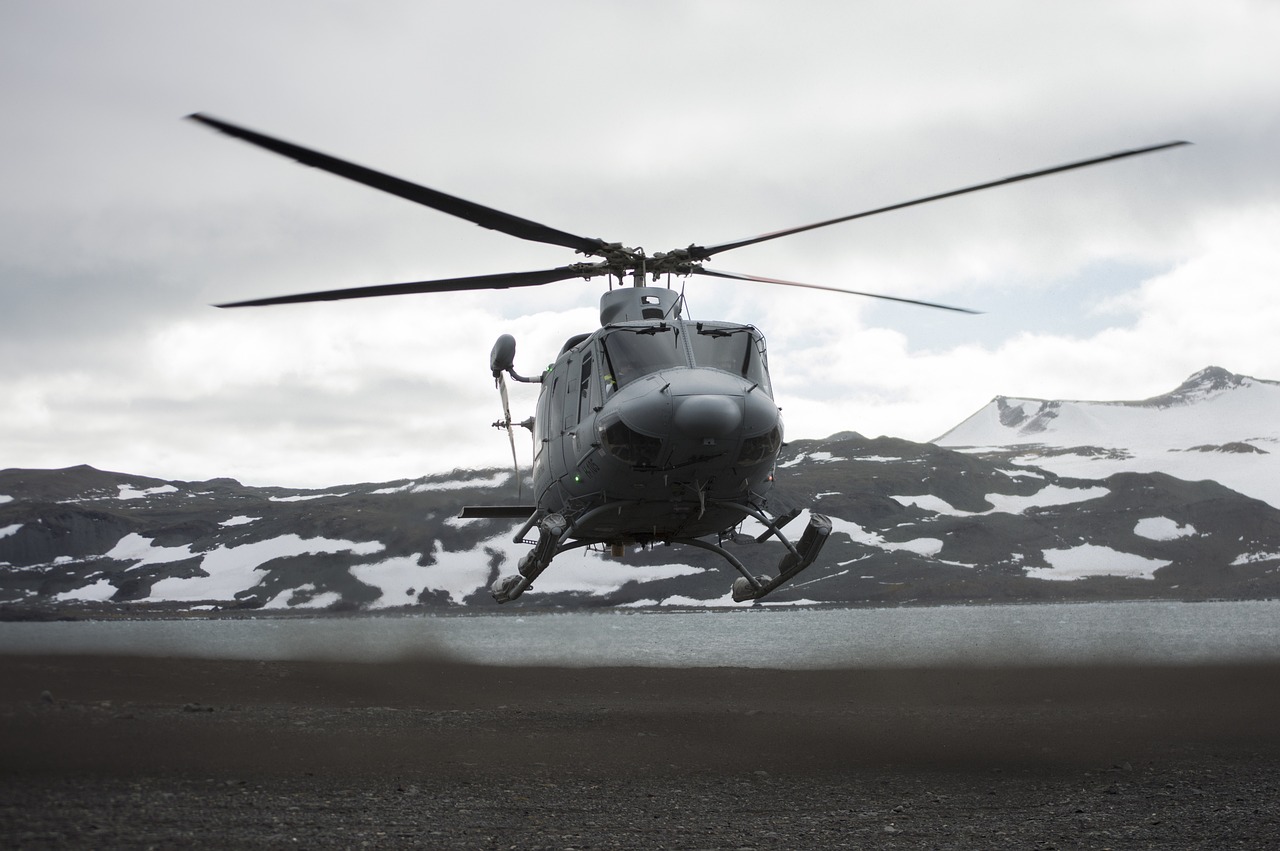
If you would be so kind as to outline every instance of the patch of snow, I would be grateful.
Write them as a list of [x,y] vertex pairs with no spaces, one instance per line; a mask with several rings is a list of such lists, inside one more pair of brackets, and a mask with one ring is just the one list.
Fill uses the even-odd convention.
[[13,524],[4,527],[0,527],[0,539],[14,534],[22,528],[23,524]]
[[663,606],[680,606],[702,608],[742,608],[754,606],[771,607],[820,605],[819,601],[810,600],[776,601],[767,598],[760,601],[747,600],[739,602],[732,599],[731,591],[722,597],[705,600],[680,595],[676,595],[663,599],[658,605]]
[[809,453],[801,453],[794,458],[782,464],[777,465],[778,469],[793,467],[807,460],[817,463],[826,463],[836,461],[845,461],[846,459],[834,456],[832,453],[824,451]]
[[832,528],[832,534],[846,534],[853,542],[877,547],[883,543],[883,539],[878,535],[868,531],[855,522],[842,520],[836,517],[830,517]]
[[230,518],[220,523],[221,527],[227,527],[243,525],[258,521],[260,518],[241,515]]
[[[506,528],[467,551],[446,551],[438,540],[434,542],[430,564],[419,564],[425,557],[421,554],[392,558],[377,563],[353,566],[350,571],[355,578],[382,591],[382,596],[372,604],[373,609],[398,606],[411,601],[406,592],[411,588],[420,593],[424,591],[444,591],[454,604],[462,604],[467,596],[486,588],[494,577],[490,565],[492,554],[503,558],[500,572],[504,575],[515,572],[519,558],[528,551],[528,546],[511,542],[511,528]],[[558,559],[551,565],[544,577],[560,568],[561,563]]]
[[1182,525],[1169,518],[1161,517],[1140,519],[1135,526],[1134,533],[1138,536],[1157,541],[1167,541],[1197,534],[1195,528],[1190,524]]
[[920,538],[902,542],[886,541],[882,536],[868,531],[856,523],[831,516],[832,534],[845,534],[855,543],[859,543],[890,551],[905,551],[928,557],[936,556],[942,549],[944,541],[934,538]]
[[123,500],[142,498],[161,494],[177,492],[178,489],[172,485],[162,485],[143,490],[138,490],[127,484],[118,484],[119,492],[118,499]]
[[14,497],[8,495],[0,494],[0,504],[2,504],[13,501]]
[[928,557],[933,557],[940,553],[944,543],[941,539],[931,538],[917,538],[903,542],[883,542],[879,545],[886,550],[905,551]]
[[585,553],[583,557],[558,559],[534,584],[535,589],[545,592],[585,592],[593,594],[605,594],[619,590],[629,582],[646,582],[702,573],[705,569],[695,566],[678,564],[640,565],[629,564],[622,560],[604,557],[595,553]]
[[961,514],[969,515],[973,512],[963,512],[956,509],[949,503],[943,499],[931,494],[921,495],[897,495],[889,497],[903,506],[914,506],[920,509],[940,514],[952,515]]
[[738,602],[733,600],[731,590],[725,596],[706,600],[680,595],[675,595],[663,599],[659,605],[664,606],[678,606],[706,608],[719,607],[744,607],[752,605],[752,600]]
[[1095,499],[1106,495],[1111,491],[1104,487],[1069,488],[1058,485],[1048,485],[1036,493],[1025,496],[994,493],[985,495],[994,508],[980,512],[971,512],[957,509],[941,498],[930,494],[918,495],[897,495],[890,498],[905,506],[913,505],[927,511],[950,516],[976,516],[995,513],[1020,514],[1031,508],[1065,505]]
[[802,582],[794,582],[790,583],[790,587],[795,588],[803,587],[821,582],[848,574],[850,570],[846,569],[841,571],[812,579]]
[[1243,554],[1237,557],[1231,564],[1231,566],[1240,566],[1259,562],[1275,560],[1280,560],[1280,553],[1257,552]]
[[1156,570],[1168,566],[1171,562],[1157,560],[1096,545],[1085,544],[1075,547],[1056,550],[1045,550],[1044,556],[1051,566],[1047,568],[1024,567],[1026,577],[1056,581],[1071,581],[1096,576],[1114,576],[1143,579],[1153,579]]
[[1034,494],[1027,496],[996,494],[988,494],[985,498],[995,506],[990,513],[998,512],[1015,514],[1023,512],[1030,508],[1064,505],[1087,501],[1105,496],[1111,491],[1107,488],[1099,486],[1083,488],[1069,488],[1054,484],[1046,486]]
[[[503,575],[514,573],[519,558],[528,547],[511,543],[509,533],[505,531],[479,544],[474,550],[452,552],[444,550],[437,540],[433,553],[434,563],[420,569],[419,588],[446,591],[453,603],[462,603],[466,596],[486,587],[494,577],[488,552],[498,553],[506,557],[498,571]],[[554,563],[550,570],[555,570],[560,564]]]
[[[294,589],[286,589],[264,604],[263,609],[318,609],[325,608],[342,600],[341,592],[329,591],[316,594],[317,586],[313,584],[307,584]],[[313,594],[307,601],[292,604],[288,602],[297,592]]]
[[314,596],[309,600],[300,603],[294,604],[293,608],[326,608],[342,601],[342,596],[340,592],[334,591],[328,591]]
[[161,564],[179,561],[192,557],[189,545],[177,547],[156,547],[153,542],[136,533],[130,533],[119,540],[115,546],[102,557],[120,561],[135,561],[131,568],[151,564]]
[[57,594],[52,598],[55,602],[76,601],[106,602],[118,591],[105,577],[94,583],[81,588]]
[[394,487],[385,487],[369,492],[375,495],[386,495],[398,493],[421,493],[431,491],[456,490],[471,488],[486,488],[499,487],[508,481],[512,474],[504,472],[499,472],[487,478],[476,478],[434,481],[420,481]]
[[[407,589],[445,591],[453,603],[462,604],[469,595],[485,590],[494,577],[490,562],[493,554],[504,558],[498,573],[505,575],[514,573],[520,558],[528,552],[528,546],[511,542],[511,529],[504,529],[474,548],[456,552],[446,551],[437,540],[431,555],[433,564],[419,565],[422,556],[399,557],[372,564],[356,565],[351,568],[352,575],[363,583],[379,588],[384,593],[372,606],[378,608],[402,605],[408,601]],[[534,583],[528,593],[579,592],[601,594],[617,591],[629,582],[646,582],[703,572],[701,567],[677,564],[647,566],[633,565],[586,550],[568,557],[562,554]]]
[[306,501],[324,498],[336,498],[348,496],[348,493],[322,493],[320,494],[307,494],[284,497],[278,497],[274,496],[267,498],[273,502],[295,502]]
[[[473,593],[487,579],[489,571],[482,555],[475,556],[470,570],[458,570],[459,563],[446,557],[460,555],[456,553],[444,553],[439,542],[435,541],[436,564],[421,565],[422,554],[396,557],[370,564],[352,566],[350,572],[360,582],[380,589],[383,595],[371,604],[371,608],[387,608],[416,602],[417,594],[425,590],[446,590],[452,602],[461,604],[467,594]],[[411,589],[416,593],[409,595]]]
[[505,472],[499,472],[488,478],[478,478],[459,480],[453,480],[433,482],[422,482],[405,487],[412,493],[419,493],[431,491],[452,490],[457,490],[469,488],[490,488],[499,487],[510,479],[513,474]]
[[1029,455],[1016,459],[1015,463],[1035,466],[1063,477],[1101,479],[1119,473],[1138,473],[1161,472],[1186,481],[1213,480],[1228,488],[1280,508],[1280,455],[1275,454],[1266,456],[1235,454],[1162,452],[1138,454],[1122,458],[1103,458],[1068,455],[1051,456]]
[[870,455],[866,456],[857,456],[855,460],[861,461],[880,462],[888,463],[893,462],[900,462],[907,460],[900,457],[888,456],[879,456]]
[[293,533],[281,537],[230,547],[220,547],[203,554],[200,567],[208,575],[188,578],[170,577],[157,582],[152,588],[151,599],[179,601],[220,600],[232,599],[236,593],[256,586],[261,578],[256,572],[260,566],[273,559],[325,553],[351,552],[361,555],[369,555],[381,551],[385,546],[376,542],[355,542],[321,538],[304,539]]

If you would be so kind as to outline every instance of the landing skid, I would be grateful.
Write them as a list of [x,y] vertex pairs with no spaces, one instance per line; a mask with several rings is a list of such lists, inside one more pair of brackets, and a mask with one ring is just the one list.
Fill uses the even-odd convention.
[[720,503],[740,509],[766,526],[766,532],[755,539],[761,542],[774,535],[787,548],[777,565],[778,575],[772,578],[767,575],[752,575],[740,561],[721,547],[703,541],[685,540],[681,542],[716,552],[728,560],[741,575],[732,585],[732,597],[735,602],[761,599],[808,567],[817,557],[831,532],[831,521],[824,515],[811,513],[809,522],[798,543],[794,545],[781,533],[781,527],[799,515],[798,511],[782,516],[776,524],[761,512],[744,505],[729,503]]
[[831,522],[825,515],[811,514],[809,523],[797,544],[793,548],[778,531],[773,533],[788,546],[778,565],[778,576],[770,580],[767,576],[754,577],[742,569],[743,576],[734,581],[732,588],[733,599],[737,602],[753,599],[760,599],[801,572],[815,560],[831,533]]
[[[490,593],[499,604],[509,602],[521,596],[561,550],[560,544],[571,527],[563,516],[555,512],[543,517],[537,523],[539,538],[533,550],[520,559],[516,574],[500,577],[491,585]],[[526,524],[519,537],[532,525]]]
[[532,551],[520,559],[517,567],[518,573],[496,579],[490,589],[491,596],[499,603],[509,602],[521,596],[557,555],[570,550],[587,546],[597,542],[590,540],[572,540],[566,544],[561,542],[572,537],[575,527],[591,521],[600,514],[622,510],[627,504],[612,502],[600,505],[575,516],[572,523],[559,513],[548,514],[540,518],[535,512],[514,536],[513,540],[518,543],[523,541],[525,535],[536,525],[539,537]]
[[[720,545],[693,538],[673,538],[668,542],[684,544],[716,553],[728,561],[741,575],[732,585],[732,598],[737,602],[761,599],[808,567],[817,557],[831,532],[831,522],[825,515],[810,514],[809,523],[797,544],[793,544],[781,533],[781,527],[795,517],[798,512],[782,516],[777,524],[757,509],[734,503],[719,503],[740,510],[764,524],[767,531],[757,541],[776,536],[786,549],[777,565],[777,576],[753,575],[741,561]],[[554,557],[565,551],[589,545],[591,541],[574,541],[562,544],[574,527],[560,513],[552,513],[536,521],[539,536],[534,548],[518,562],[517,573],[498,578],[491,586],[490,593],[499,604],[517,599],[550,564]],[[515,537],[520,540],[536,523],[533,517]]]

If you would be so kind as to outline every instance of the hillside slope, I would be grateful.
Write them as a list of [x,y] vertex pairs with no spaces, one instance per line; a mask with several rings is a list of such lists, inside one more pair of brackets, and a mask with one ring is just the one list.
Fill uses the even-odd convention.
[[[1088,479],[927,444],[842,433],[820,441],[799,441],[784,449],[777,471],[775,507],[810,506],[833,518],[834,533],[817,563],[769,599],[774,603],[860,604],[1045,600],[1260,598],[1280,595],[1280,510],[1211,481],[1186,481],[1161,473],[1116,473]],[[107,612],[257,609],[381,610],[408,607],[497,610],[486,589],[504,565],[529,549],[510,540],[516,525],[506,521],[456,519],[462,505],[510,501],[510,473],[482,471],[313,491],[247,487],[228,479],[174,483],[81,466],[64,470],[0,470],[0,602],[12,617],[51,609]],[[685,547],[659,546],[614,559],[604,553],[575,551],[559,557],[527,595],[507,608],[673,605],[730,605],[731,569],[713,554]],[[725,543],[752,569],[772,570],[782,552],[780,544]]]

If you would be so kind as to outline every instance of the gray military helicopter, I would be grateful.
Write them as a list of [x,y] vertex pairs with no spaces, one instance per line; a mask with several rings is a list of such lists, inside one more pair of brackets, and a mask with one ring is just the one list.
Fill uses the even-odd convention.
[[[718,553],[741,574],[731,586],[734,601],[759,600],[813,563],[831,532],[830,519],[815,512],[795,544],[781,530],[803,511],[771,512],[768,502],[784,429],[770,382],[764,336],[752,325],[684,318],[682,292],[649,283],[695,275],[832,291],[967,313],[975,311],[930,302],[710,269],[702,263],[717,254],[789,235],[951,197],[1187,144],[1177,141],[1087,159],[810,224],[710,246],[695,245],[650,255],[620,243],[579,236],[453,196],[204,115],[188,117],[233,137],[362,184],[515,237],[566,247],[595,260],[541,270],[359,287],[241,301],[218,307],[261,306],[406,294],[537,286],[574,278],[606,277],[611,284],[600,300],[600,329],[568,338],[552,365],[535,378],[514,371],[515,339],[502,334],[491,352],[490,369],[501,393],[504,419],[493,425],[507,430],[515,460],[515,440],[505,378],[541,385],[535,416],[519,424],[533,431],[533,505],[467,507],[462,517],[524,519],[513,540],[533,545],[513,574],[495,580],[490,592],[500,604],[520,597],[560,553],[576,548],[606,544],[619,557],[628,544],[680,543]],[[785,549],[773,575],[755,574],[721,544],[749,517],[765,528],[757,543],[776,537]]]

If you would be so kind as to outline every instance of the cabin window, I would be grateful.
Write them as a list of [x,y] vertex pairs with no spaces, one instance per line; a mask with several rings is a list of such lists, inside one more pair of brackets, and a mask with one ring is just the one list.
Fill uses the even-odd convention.
[[591,350],[586,350],[582,356],[577,413],[576,422],[580,422],[590,409],[591,402],[590,395],[593,361]]
[[700,325],[696,333],[690,335],[695,366],[717,369],[738,375],[759,385],[767,392],[771,392],[764,352],[764,339],[747,327],[714,328]]
[[627,328],[615,330],[603,339],[604,347],[610,372],[605,378],[605,382],[620,387],[644,375],[664,369],[687,366],[686,357],[675,328],[667,325],[654,325],[634,330]]

